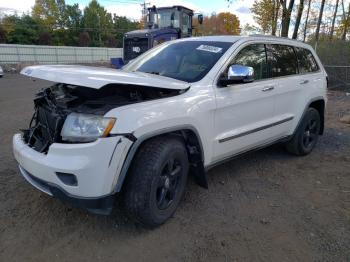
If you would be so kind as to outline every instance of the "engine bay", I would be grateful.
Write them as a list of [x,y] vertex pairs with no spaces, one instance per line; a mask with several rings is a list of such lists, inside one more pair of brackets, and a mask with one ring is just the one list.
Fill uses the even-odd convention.
[[150,87],[145,87],[136,85],[118,84],[110,84],[98,89],[89,88],[85,87],[59,83],[44,89],[37,93],[34,102],[35,111],[32,118],[28,129],[22,130],[24,134],[24,141],[35,150],[42,153],[47,153],[49,146],[53,143],[68,143],[63,141],[60,134],[65,120],[70,113],[79,113],[100,115],[102,116],[112,109],[126,105],[175,96],[187,91]]

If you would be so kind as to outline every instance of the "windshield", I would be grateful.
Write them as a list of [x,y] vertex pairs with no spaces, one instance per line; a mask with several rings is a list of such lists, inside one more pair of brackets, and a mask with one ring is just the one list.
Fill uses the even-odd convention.
[[158,46],[154,48],[132,61],[122,69],[126,71],[131,71],[142,72],[164,76],[188,82],[195,82],[201,80],[210,70],[227,50],[231,47],[233,43],[225,42],[199,41],[179,41],[181,42],[167,43]]
[[155,24],[157,28],[175,27],[179,27],[179,12],[172,9],[166,9],[162,10],[157,10],[157,12],[150,12],[150,21],[154,23]]

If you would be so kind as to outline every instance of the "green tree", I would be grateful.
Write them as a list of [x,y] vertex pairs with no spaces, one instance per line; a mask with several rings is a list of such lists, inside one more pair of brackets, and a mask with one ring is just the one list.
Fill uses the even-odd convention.
[[251,10],[253,14],[253,18],[260,27],[263,33],[270,33],[275,36],[277,28],[277,23],[279,16],[280,7],[280,3],[276,0],[255,0],[251,9]]
[[55,0],[35,0],[35,2],[34,6],[32,10],[32,18],[33,18],[44,25],[50,31],[59,26],[59,22],[60,16],[59,8]]
[[7,37],[7,33],[5,29],[0,25],[0,43],[6,43]]
[[79,4],[76,4],[72,5],[66,5],[65,9],[64,18],[65,35],[61,37],[65,37],[65,44],[68,45],[74,46],[79,44],[79,34],[83,31],[81,27],[82,27],[82,12],[79,8]]
[[114,13],[113,20],[114,34],[115,34],[117,41],[117,45],[118,47],[122,47],[123,45],[123,38],[125,33],[130,31],[135,30],[139,28],[139,22],[134,22],[125,17],[117,16]]
[[12,16],[8,16],[3,19],[3,23],[9,25],[8,29],[7,40],[8,43],[17,44],[37,44],[40,32],[44,31],[41,24],[40,24],[34,19],[31,16],[27,15],[20,17],[14,15]]
[[58,9],[58,18],[57,22],[59,27],[62,28],[65,26],[66,11],[67,5],[65,4],[65,0],[56,0],[56,4]]
[[83,25],[86,31],[88,31],[91,38],[91,42],[93,46],[103,46],[104,41],[106,40],[113,29],[113,22],[111,14],[106,11],[105,8],[100,5],[96,0],[92,0],[89,4],[84,10],[84,14],[82,20]]
[[42,31],[44,32],[39,33],[38,42],[39,45],[52,45],[52,37],[50,33],[46,31]]
[[77,46],[75,45],[88,46],[99,46],[122,47],[124,33],[137,29],[140,23],[131,21],[125,17],[113,16],[104,9],[96,0],[92,0],[84,10],[84,14],[80,9],[78,4],[70,5],[66,5],[64,0],[36,0],[31,15],[22,16],[22,17],[16,15],[6,16],[0,21],[0,42],[24,44],[64,45]]
[[79,46],[85,47],[89,46],[91,41],[90,36],[88,32],[82,32],[84,33],[80,33],[79,38]]

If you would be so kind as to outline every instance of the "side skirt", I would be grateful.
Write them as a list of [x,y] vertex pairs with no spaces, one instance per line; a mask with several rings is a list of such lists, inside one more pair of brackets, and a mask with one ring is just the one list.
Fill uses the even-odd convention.
[[217,161],[205,167],[205,171],[207,172],[214,167],[219,165],[225,163],[249,153],[254,152],[267,147],[274,144],[282,142],[286,142],[291,139],[292,136],[285,136],[285,137],[270,141],[261,145],[257,147],[252,148],[247,150],[244,150],[226,158]]

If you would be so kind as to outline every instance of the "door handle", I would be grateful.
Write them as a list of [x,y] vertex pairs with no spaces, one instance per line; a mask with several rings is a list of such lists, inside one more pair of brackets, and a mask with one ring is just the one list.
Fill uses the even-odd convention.
[[299,83],[301,84],[305,84],[309,83],[309,80],[304,80]]
[[263,92],[272,91],[274,88],[274,86],[267,86],[262,89]]

